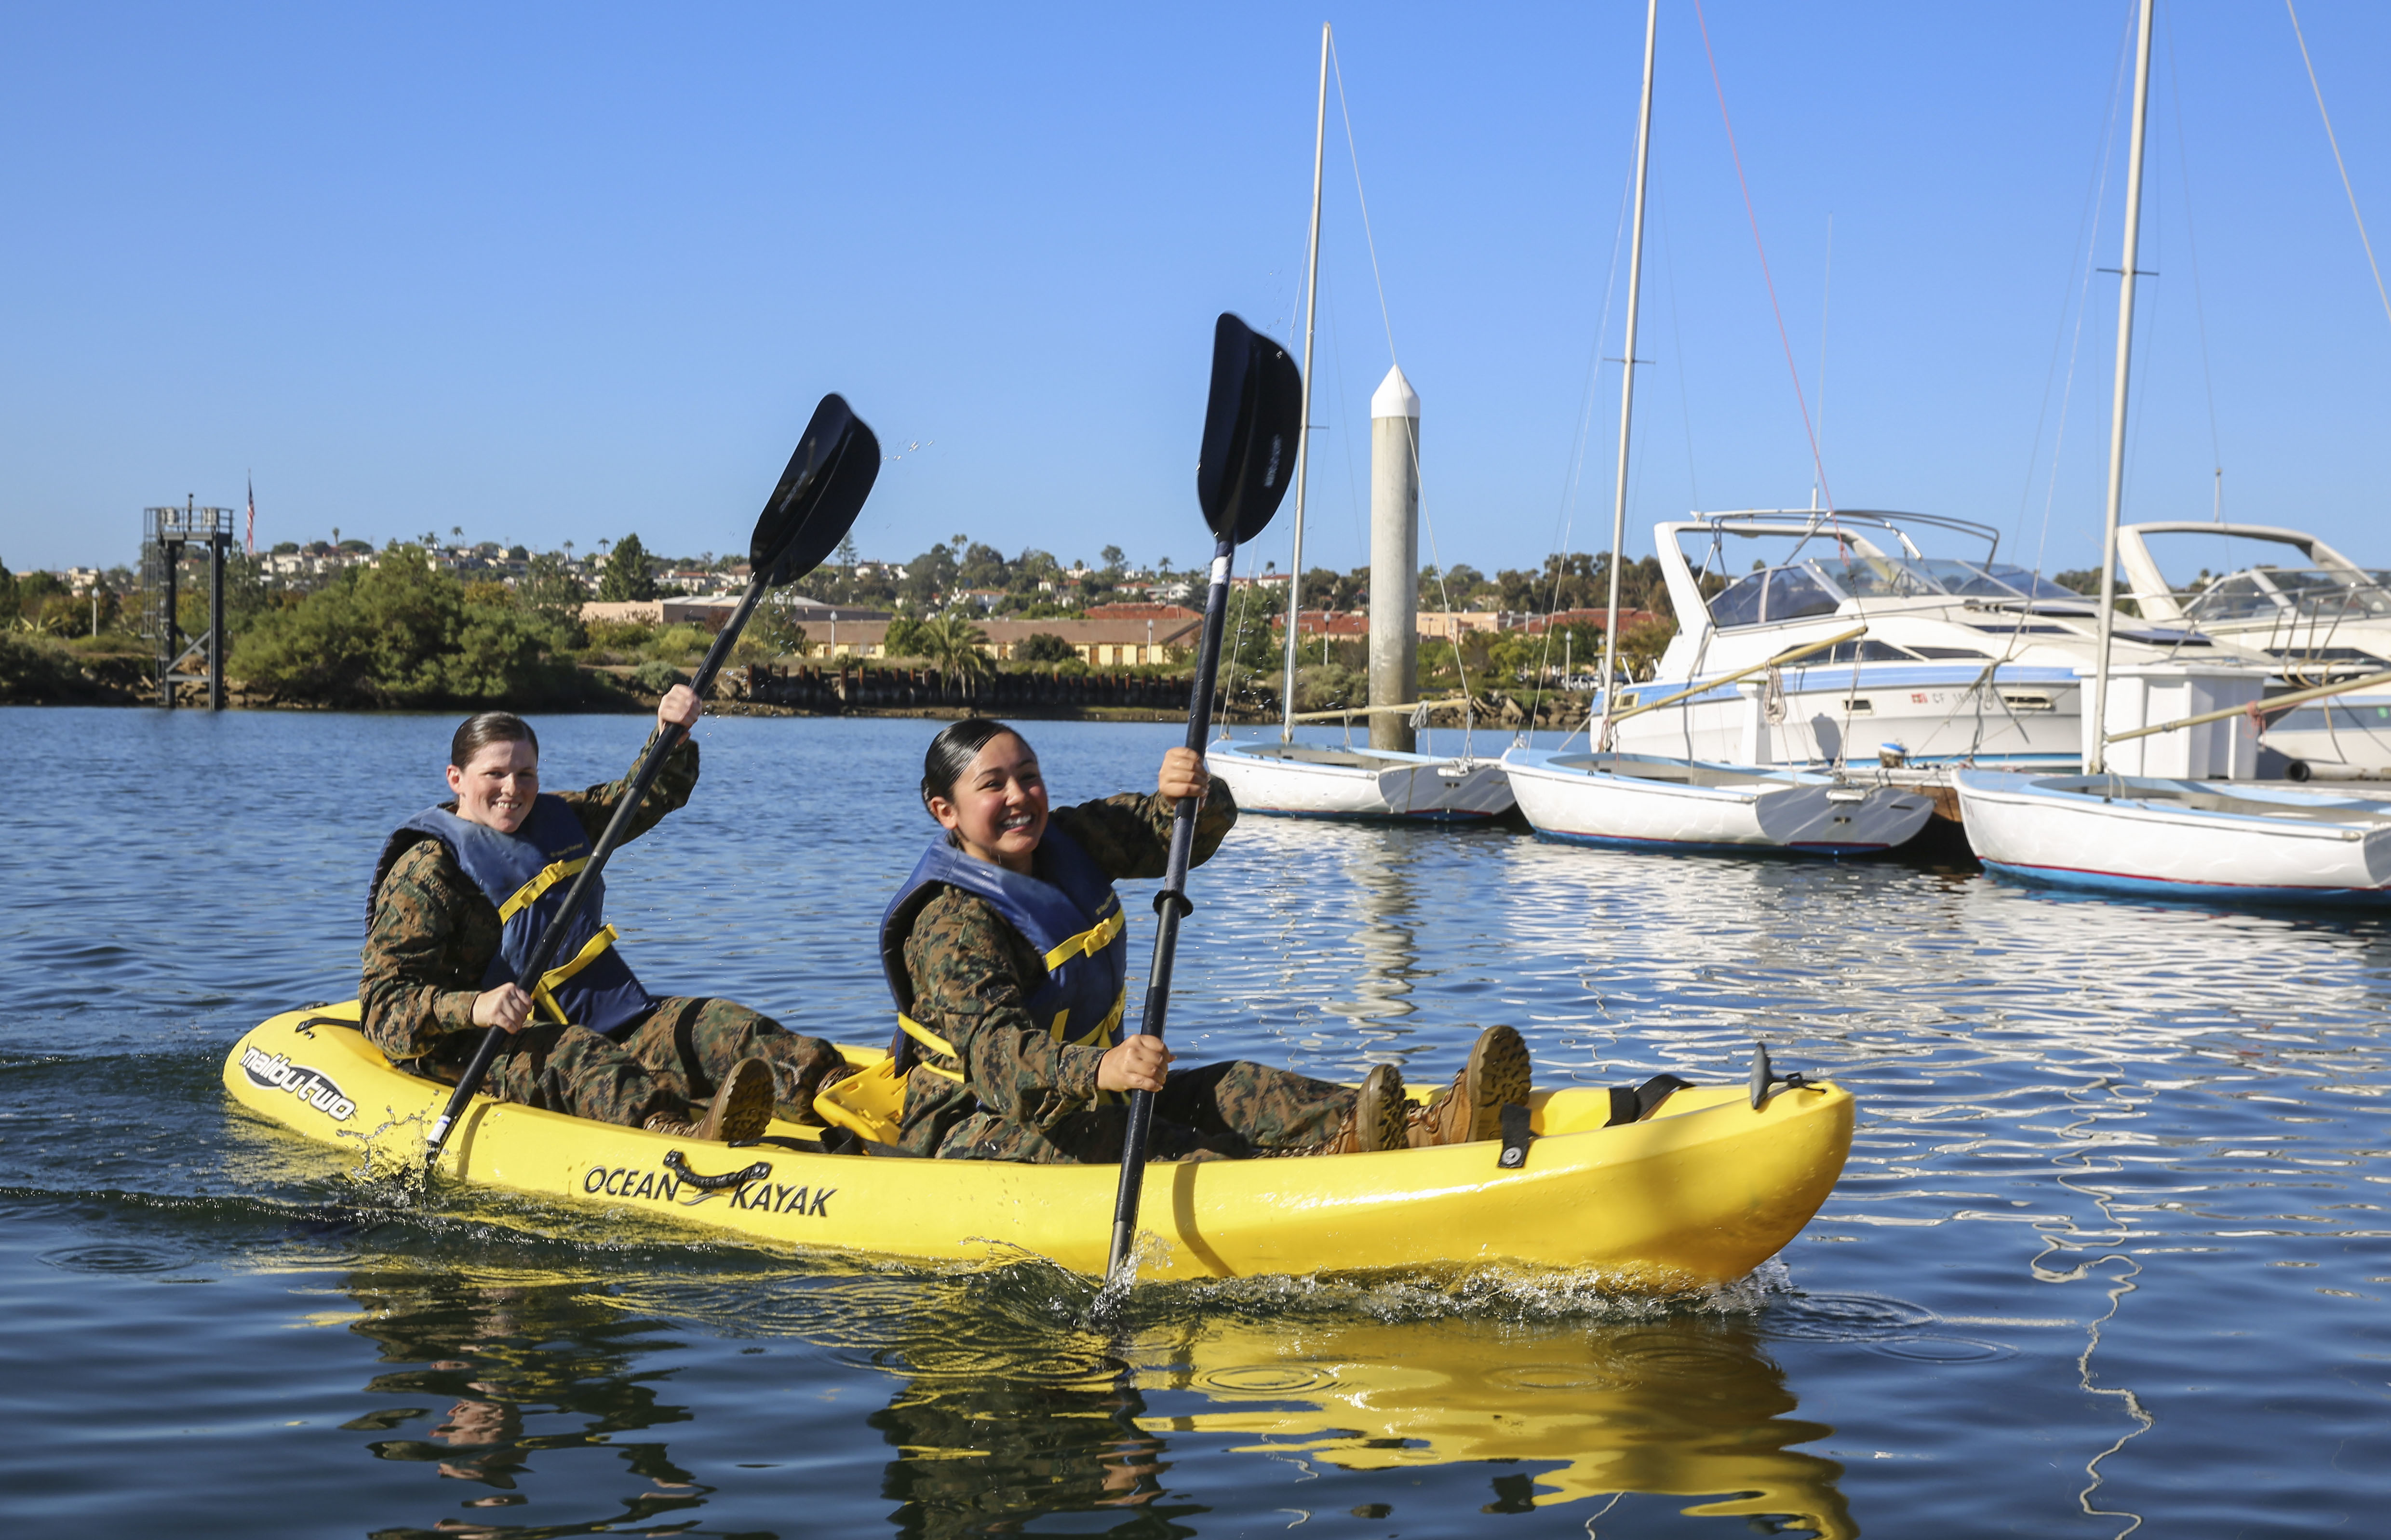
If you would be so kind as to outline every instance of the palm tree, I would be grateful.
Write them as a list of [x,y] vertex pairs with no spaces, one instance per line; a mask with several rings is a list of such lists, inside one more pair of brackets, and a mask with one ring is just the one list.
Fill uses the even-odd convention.
[[976,678],[989,672],[989,660],[979,649],[988,639],[984,630],[958,613],[949,612],[923,623],[915,631],[915,642],[923,656],[949,676],[960,679]]

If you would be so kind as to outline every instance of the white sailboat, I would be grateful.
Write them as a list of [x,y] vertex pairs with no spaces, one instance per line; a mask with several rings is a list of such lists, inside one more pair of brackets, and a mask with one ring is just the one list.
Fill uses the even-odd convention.
[[1640,275],[1657,31],[1657,0],[1648,0],[1622,357],[1622,390],[1601,679],[1606,682],[1602,714],[1589,731],[1590,748],[1577,753],[1515,747],[1503,757],[1521,812],[1541,835],[1564,841],[1646,848],[1764,848],[1832,856],[1871,853],[1899,845],[1917,834],[1933,810],[1930,797],[1885,785],[1854,783],[1838,774],[1612,751],[1621,704],[1616,699],[1618,623],[1640,291]]
[[1568,842],[1631,848],[1711,849],[1773,848],[1795,854],[1840,857],[1882,853],[1914,838],[1932,813],[1933,800],[1922,792],[1861,783],[1824,771],[1717,763],[1614,752],[1514,751],[1505,757],[1520,811],[1543,836]]
[[2241,701],[2167,722],[2112,730],[2110,639],[2113,628],[2143,157],[2154,0],[2140,0],[2099,616],[2100,636],[2086,724],[2083,773],[2068,776],[1961,770],[1954,779],[1969,841],[1981,861],[1995,873],[2057,886],[2220,901],[2391,902],[2391,804],[2297,787],[2113,773],[2109,745],[2131,738],[2147,769],[2152,733],[2224,726],[2207,747],[2180,741],[2168,751],[2180,761],[2255,759],[2255,745],[2231,729],[2245,705],[2256,704],[2264,666],[2250,664],[2242,681],[2217,666],[2175,669],[2160,664],[2130,669],[2125,714],[2152,715],[2146,703],[2172,692],[2229,692],[2236,682]]
[[[1303,534],[1307,498],[1326,102],[1331,30],[1324,23],[1306,295],[1302,410],[1305,430],[1299,444],[1294,489],[1294,550],[1289,573],[1280,739],[1276,744],[1222,736],[1206,752],[1208,769],[1228,785],[1243,811],[1290,816],[1414,821],[1476,822],[1500,816],[1513,805],[1501,762],[1465,755],[1453,758],[1382,748],[1302,744],[1294,741],[1296,668],[1299,636]],[[1389,391],[1410,392],[1399,371],[1391,371],[1372,407],[1375,418]]]

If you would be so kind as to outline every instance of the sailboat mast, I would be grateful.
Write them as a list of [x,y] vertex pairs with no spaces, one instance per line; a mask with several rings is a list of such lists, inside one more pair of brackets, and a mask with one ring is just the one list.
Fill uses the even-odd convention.
[[1282,743],[1292,742],[1302,575],[1302,549],[1312,423],[1310,416],[1313,376],[1313,343],[1319,266],[1326,95],[1328,81],[1331,31],[1329,23],[1323,23],[1315,143],[1314,172],[1306,282],[1300,421],[1294,486],[1293,546],[1288,581],[1289,593],[1284,654]]
[[2085,771],[2097,774],[2106,770],[2106,706],[2115,606],[2115,570],[2121,517],[2130,360],[2152,23],[2155,0],[2140,0],[2138,51],[2118,316],[2118,330],[2093,695],[2086,739]]
[[1598,750],[1609,747],[1613,683],[1615,679],[1625,510],[1629,481],[1629,459],[1640,288],[1640,264],[1644,228],[1657,27],[1657,0],[1648,0],[1636,158],[1628,295],[1625,315],[1622,398],[1601,681],[1604,718],[1593,746]]

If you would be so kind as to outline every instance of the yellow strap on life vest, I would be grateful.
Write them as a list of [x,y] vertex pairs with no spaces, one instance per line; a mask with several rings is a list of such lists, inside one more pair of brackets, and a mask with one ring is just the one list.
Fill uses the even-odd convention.
[[614,926],[607,925],[601,927],[574,957],[564,964],[543,974],[532,992],[536,1002],[544,1006],[558,1024],[565,1024],[567,1018],[553,995],[552,990],[587,967],[612,947],[619,935]]
[[1068,1032],[1069,1009],[1057,1013],[1050,1028],[1054,1042],[1070,1045],[1092,1046],[1105,1042],[1123,1018],[1126,998],[1126,990],[1118,993],[1109,1013],[1093,1028],[1075,1039]]
[[579,873],[588,863],[587,858],[552,863],[542,870],[498,907],[502,924],[511,919],[513,915],[536,901],[557,884]]
[[1068,938],[1044,955],[1043,964],[1050,972],[1079,955],[1092,956],[1101,951],[1121,934],[1126,925],[1126,912],[1116,906],[1114,912],[1089,930]]
[[[903,1013],[899,1013],[898,1019],[902,1031],[936,1055],[960,1064],[961,1056],[950,1042]],[[958,1070],[950,1069],[927,1058],[922,1058],[917,1063],[933,1073],[959,1084],[964,1083],[965,1076]]]

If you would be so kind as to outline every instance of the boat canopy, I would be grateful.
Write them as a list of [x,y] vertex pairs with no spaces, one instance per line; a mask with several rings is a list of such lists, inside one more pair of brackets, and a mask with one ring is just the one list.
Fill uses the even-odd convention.
[[1835,614],[1847,601],[1952,597],[2009,602],[2056,600],[2080,602],[2083,597],[2025,569],[1999,562],[1868,554],[1845,550],[1755,571],[1737,579],[1707,602],[1713,625],[1723,628]]
[[2275,567],[2262,564],[2226,576],[2179,601],[2186,619],[2195,624],[2296,617],[2302,620],[2377,619],[2391,617],[2391,571]]

